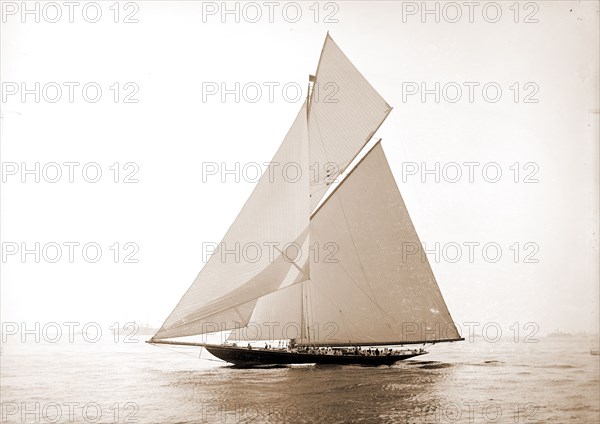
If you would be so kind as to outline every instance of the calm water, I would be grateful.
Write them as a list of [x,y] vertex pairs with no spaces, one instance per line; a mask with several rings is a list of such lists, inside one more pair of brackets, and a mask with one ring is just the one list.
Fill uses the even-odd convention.
[[2,346],[1,380],[2,422],[96,422],[105,423],[128,422],[153,423],[315,422],[484,423],[550,422],[561,423],[598,423],[600,418],[599,356],[590,355],[590,343],[583,339],[542,339],[537,343],[514,343],[510,339],[490,344],[479,338],[475,341],[433,346],[428,355],[401,363],[391,368],[331,367],[308,366],[263,370],[240,370],[230,368],[219,362],[198,358],[198,348],[162,348],[141,343],[115,343],[108,339],[95,343],[7,343]]

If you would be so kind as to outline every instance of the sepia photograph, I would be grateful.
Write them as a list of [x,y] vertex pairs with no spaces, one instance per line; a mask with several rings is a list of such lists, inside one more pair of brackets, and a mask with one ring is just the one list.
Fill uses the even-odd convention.
[[597,424],[600,418],[600,0],[404,1],[400,0],[214,1],[184,0],[0,1],[0,423],[410,423],[550,423]]

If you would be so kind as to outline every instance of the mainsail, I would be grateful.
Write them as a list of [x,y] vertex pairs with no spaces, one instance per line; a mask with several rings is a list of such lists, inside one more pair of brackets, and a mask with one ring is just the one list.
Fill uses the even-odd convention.
[[[232,329],[248,322],[258,297],[265,295],[297,280],[303,271],[294,266],[293,258],[285,257],[286,246],[305,245],[309,220],[308,167],[308,147],[305,102],[280,147],[271,162],[272,166],[261,177],[251,195],[219,245],[219,250],[212,255],[191,286],[154,337],[158,339],[185,336],[215,332],[215,322],[220,326],[219,330]],[[296,168],[287,172],[282,169]]]
[[[294,339],[301,344],[324,345],[372,345],[414,343],[459,340],[459,335],[453,323],[426,257],[419,253],[421,245],[379,142],[359,162],[324,198],[331,184],[360,153],[391,109],[327,34],[312,90],[272,162],[282,165],[295,164],[301,175],[292,181],[287,174],[265,172],[221,243],[223,250],[238,245],[278,246],[275,255],[263,255],[252,261],[216,251],[153,339],[157,340],[231,330],[230,340],[242,341]],[[299,247],[292,259],[284,247],[290,244]]]

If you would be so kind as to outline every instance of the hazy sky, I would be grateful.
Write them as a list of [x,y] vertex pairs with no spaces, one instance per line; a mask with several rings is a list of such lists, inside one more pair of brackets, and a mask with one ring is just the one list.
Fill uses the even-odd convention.
[[[256,11],[247,7],[236,24],[234,15],[221,16],[218,3],[147,1],[121,5],[118,18],[105,2],[98,23],[93,9],[76,8],[70,24],[66,6],[55,24],[56,9],[40,9],[40,21],[4,5],[1,35],[2,119],[2,321],[111,322],[146,321],[159,326],[202,268],[202,242],[219,242],[255,184],[202,176],[203,163],[262,163],[270,160],[304,101],[287,101],[280,87],[287,83],[305,88],[309,72],[314,74],[326,31],[394,109],[378,133],[419,235],[430,251],[438,242],[441,256],[429,259],[455,322],[498,322],[505,330],[513,323],[537,322],[542,334],[556,329],[598,331],[598,93],[599,15],[597,2],[534,2],[511,9],[512,2],[499,2],[501,12],[496,23],[496,8],[483,1],[472,12],[460,1],[454,10],[439,4],[440,17],[422,13],[421,2],[321,2],[317,17],[312,2],[302,3],[300,20],[294,24],[295,6],[280,1],[269,23],[269,9],[261,2],[262,19],[252,24]],[[255,83],[264,88],[263,97],[255,103],[217,95],[202,98],[204,82],[228,85]],[[87,258],[94,257],[94,246],[100,246],[103,254],[95,264],[87,261],[81,247],[92,242]],[[32,249],[37,241],[43,251],[38,264],[33,253],[21,258],[21,247]],[[31,170],[40,163],[40,183],[31,173],[22,184],[22,162]],[[486,242],[502,249],[501,257],[493,263],[494,251],[481,251]],[[33,93],[21,98],[22,87],[35,91],[35,82],[40,83],[38,104]],[[81,170],[89,163],[85,176],[92,181],[98,166],[103,172],[97,183],[86,182]],[[439,162],[441,181],[420,171],[434,168]],[[265,83],[279,83],[270,102]],[[57,174],[53,162],[60,164],[62,176],[57,183],[48,182]],[[76,162],[72,184],[65,162]],[[99,85],[103,92],[96,104],[90,101]],[[454,263],[456,245],[462,246],[462,257]],[[58,243],[63,256],[52,264]],[[62,87],[62,97],[53,104],[57,87]],[[130,252],[138,263],[123,263]],[[457,163],[463,175],[453,182]],[[73,242],[73,264],[66,243]],[[468,244],[473,245],[473,261],[469,261]],[[73,102],[69,101],[68,83],[73,87]],[[421,98],[422,87],[432,92]],[[497,168],[503,173],[494,184]],[[435,102],[436,82],[440,99]],[[469,166],[475,171],[469,182]]]

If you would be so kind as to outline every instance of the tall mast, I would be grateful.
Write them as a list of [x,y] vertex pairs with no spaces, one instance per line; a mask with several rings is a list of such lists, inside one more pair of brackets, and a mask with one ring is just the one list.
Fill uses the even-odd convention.
[[310,113],[311,104],[314,87],[314,83],[316,79],[316,75],[309,74],[309,80],[307,88],[307,97],[306,101],[307,105],[307,120]]
[[301,313],[300,334],[300,340],[303,340],[305,336],[304,331],[304,320],[305,322],[304,315],[304,307],[305,309],[304,300],[304,281],[303,281],[299,284],[301,284],[301,294],[300,298],[301,308]]

